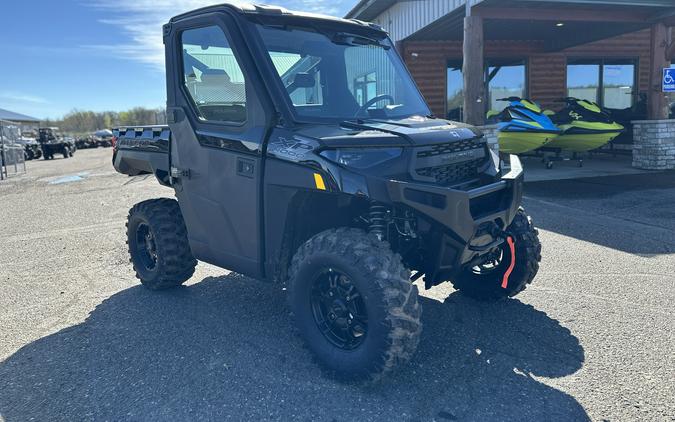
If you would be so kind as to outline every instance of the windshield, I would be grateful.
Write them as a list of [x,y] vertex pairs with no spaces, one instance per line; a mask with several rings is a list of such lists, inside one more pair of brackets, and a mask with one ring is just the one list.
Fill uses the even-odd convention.
[[295,112],[301,121],[349,120],[369,118],[386,119],[399,119],[415,115],[428,116],[430,112],[399,57],[386,38],[380,40],[344,32],[325,34],[303,29],[284,29],[258,26],[266,49],[285,89]]

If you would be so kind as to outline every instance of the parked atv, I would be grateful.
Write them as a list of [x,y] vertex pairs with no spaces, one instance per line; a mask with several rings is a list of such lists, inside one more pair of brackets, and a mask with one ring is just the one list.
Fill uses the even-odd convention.
[[489,148],[481,132],[469,125],[433,118],[387,34],[378,25],[311,14],[295,13],[271,6],[238,6],[225,4],[201,9],[172,18],[164,28],[169,126],[117,128],[113,131],[113,163],[116,170],[127,175],[154,174],[161,185],[171,187],[177,199],[150,199],[136,204],[129,212],[127,224],[128,248],[136,275],[147,288],[158,290],[181,285],[192,276],[198,260],[286,286],[289,305],[303,339],[323,367],[340,379],[375,379],[411,358],[419,341],[422,326],[415,279],[423,279],[426,288],[450,281],[461,293],[479,300],[497,300],[517,295],[532,281],[538,271],[541,247],[536,230],[521,206],[523,172],[517,156],[506,156],[504,162]]
[[39,143],[35,139],[22,137],[15,142],[24,146],[24,156],[26,161],[41,158],[42,154],[42,150]]
[[81,149],[96,148],[98,145],[96,140],[93,136],[89,135],[90,136],[85,136],[79,137],[76,141],[76,145],[78,149]]
[[39,136],[38,141],[40,143],[43,155],[45,160],[53,159],[55,154],[62,154],[64,159],[65,159],[73,156],[76,149],[75,141],[71,138],[65,138],[59,133],[59,129],[55,127],[49,127],[45,128],[39,128],[38,135]]

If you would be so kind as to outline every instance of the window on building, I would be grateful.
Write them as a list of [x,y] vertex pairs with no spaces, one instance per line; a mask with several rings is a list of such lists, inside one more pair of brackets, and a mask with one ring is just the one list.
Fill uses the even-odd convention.
[[635,64],[625,64],[615,63],[613,64],[604,64],[602,82],[603,80],[603,104],[605,107],[621,109],[631,107],[633,103],[635,84]]
[[[488,97],[486,110],[502,110],[507,104],[496,100],[512,96],[527,97],[527,72],[524,60],[499,61],[493,60],[488,62],[485,70],[486,90]],[[461,121],[463,117],[463,84],[462,65],[460,61],[448,63],[446,84],[447,90],[446,108],[448,119]]]
[[447,71],[447,109],[447,119],[458,121],[463,121],[463,103],[464,99],[463,92],[463,86],[462,63],[449,63]]
[[182,39],[184,78],[184,84],[195,105],[201,119],[208,121],[217,121],[241,123],[246,120],[246,104],[245,79],[242,71],[223,31],[217,25],[184,31],[182,35]]
[[567,94],[568,96],[595,102],[599,102],[600,72],[600,64],[568,64],[567,69]]
[[507,104],[498,100],[503,98],[514,97],[526,98],[526,67],[524,61],[520,60],[515,62],[511,61],[507,62],[488,62],[486,81],[488,81],[488,104],[489,110],[502,110]]
[[634,103],[637,96],[636,82],[636,64],[634,60],[569,60],[567,70],[567,96],[593,101],[604,107],[621,109],[631,107]]

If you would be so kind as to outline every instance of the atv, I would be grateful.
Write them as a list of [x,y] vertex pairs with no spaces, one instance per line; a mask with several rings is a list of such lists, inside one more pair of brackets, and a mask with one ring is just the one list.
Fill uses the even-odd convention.
[[73,156],[76,149],[75,141],[71,138],[67,138],[61,135],[57,127],[46,127],[38,129],[38,141],[41,147],[42,155],[45,160],[53,159],[55,154],[61,154],[65,160],[66,159]]
[[449,281],[463,294],[481,301],[505,299],[522,292],[538,272],[541,248],[536,229],[522,207],[523,171],[517,156],[498,157],[477,128],[433,117],[387,34],[377,25],[266,6],[226,4],[204,8],[172,18],[163,28],[166,59],[168,126],[120,127],[113,129],[113,163],[116,170],[126,175],[152,174],[177,197],[145,200],[132,207],[127,218],[128,249],[136,275],[146,287],[156,290],[180,286],[192,276],[198,260],[285,286],[289,307],[301,335],[321,366],[339,379],[375,380],[413,356],[422,330],[417,284],[429,288]]

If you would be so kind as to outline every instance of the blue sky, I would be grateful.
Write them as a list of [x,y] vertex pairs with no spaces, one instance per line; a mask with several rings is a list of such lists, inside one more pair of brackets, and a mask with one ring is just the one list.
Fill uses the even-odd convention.
[[[0,29],[0,107],[39,118],[54,118],[62,116],[72,109],[121,111],[135,106],[160,107],[165,105],[165,88],[161,26],[172,16],[188,10],[219,2],[200,0],[8,0],[3,2]],[[358,0],[271,0],[261,2],[281,5],[290,9],[324,13],[342,17]]]

